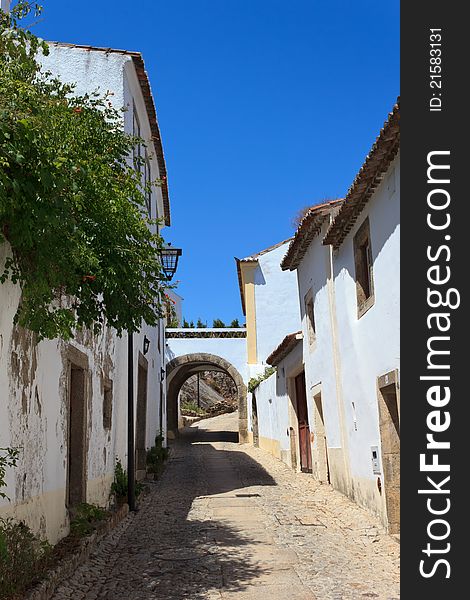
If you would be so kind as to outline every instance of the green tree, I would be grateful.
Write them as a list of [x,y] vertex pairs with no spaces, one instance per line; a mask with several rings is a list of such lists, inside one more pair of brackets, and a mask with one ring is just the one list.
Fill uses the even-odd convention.
[[240,327],[239,320],[237,319],[235,319],[231,321],[230,327],[233,328],[238,328]]
[[226,326],[224,322],[220,319],[219,320],[218,318],[213,320],[213,328],[225,328]]
[[205,328],[207,327],[207,323],[204,323],[199,317],[196,324],[197,329],[198,328]]
[[184,318],[183,320],[182,327],[185,328],[190,328],[190,325],[188,321]]
[[141,181],[138,159],[131,165],[129,159],[136,144],[142,142],[122,131],[123,113],[112,107],[109,95],[74,95],[73,87],[41,72],[36,57],[39,51],[48,53],[47,46],[19,24],[32,11],[38,14],[40,7],[21,1],[9,15],[0,12],[0,243],[7,241],[12,248],[0,276],[1,283],[9,280],[21,286],[21,300],[14,321],[36,332],[39,338],[72,337],[75,328],[88,327],[97,332],[106,324],[115,328],[119,334],[124,330],[137,331],[143,322],[154,326],[162,315],[163,279],[157,254],[163,240],[155,232],[157,223],[146,218],[145,193]]

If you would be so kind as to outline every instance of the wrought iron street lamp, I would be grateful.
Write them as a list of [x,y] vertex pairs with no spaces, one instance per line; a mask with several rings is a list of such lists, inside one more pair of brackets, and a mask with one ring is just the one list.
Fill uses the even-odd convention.
[[182,254],[182,248],[173,248],[169,242],[167,245],[160,250],[160,254],[162,269],[168,282],[170,281],[176,272],[179,258]]

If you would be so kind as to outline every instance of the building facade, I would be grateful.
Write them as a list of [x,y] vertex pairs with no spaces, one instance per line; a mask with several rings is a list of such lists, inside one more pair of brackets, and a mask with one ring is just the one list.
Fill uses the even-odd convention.
[[[80,332],[69,342],[57,339],[37,342],[35,335],[12,324],[20,297],[20,288],[8,282],[0,286],[0,447],[18,447],[20,451],[17,467],[8,470],[6,493],[10,500],[0,500],[0,515],[21,519],[34,531],[53,543],[68,533],[71,513],[79,503],[86,502],[106,506],[110,500],[110,489],[117,459],[127,466],[128,341],[125,334],[120,339],[112,329],[106,327],[99,336],[87,331]],[[123,127],[128,133],[140,135],[146,142],[145,157],[146,175],[151,180],[162,179],[161,187],[154,186],[147,205],[150,217],[161,219],[161,227],[171,224],[165,163],[152,94],[141,55],[137,53],[50,43],[50,55],[41,59],[43,67],[67,83],[76,83],[76,94],[83,94],[95,91],[112,92],[110,97],[116,108],[124,108]],[[165,389],[161,381],[165,349],[164,324],[162,320],[157,327],[144,326],[133,336],[134,402],[136,461],[137,477],[145,474],[146,449],[152,445],[156,434],[165,433]],[[5,242],[0,248],[0,265],[11,251]]]
[[[267,359],[273,350],[289,333],[300,330],[300,314],[295,273],[283,272],[280,267],[280,262],[292,240],[288,239],[244,259],[236,259],[239,286],[243,313],[246,317],[246,368],[248,380],[264,373],[269,366]],[[266,426],[264,417],[257,418],[257,396],[249,393],[247,399],[247,440],[280,457],[284,447],[277,436],[273,436],[271,426]],[[266,417],[273,414],[271,410],[266,410]],[[278,431],[277,426],[273,425],[274,431]],[[256,430],[260,423],[261,431]]]
[[299,329],[300,323],[300,316],[297,295],[295,274],[282,271],[280,267],[281,260],[286,251],[291,240],[289,239],[243,259],[236,259],[239,287],[243,313],[246,318],[247,342],[247,359],[249,375],[254,376],[263,371],[267,365],[266,359],[274,347],[278,345],[287,334]]
[[318,481],[326,482],[378,516],[391,533],[399,533],[399,505],[400,447],[399,424],[400,404],[399,381],[399,196],[399,107],[397,103],[344,199],[314,206],[304,216],[281,262],[281,269],[297,273],[297,287],[301,316],[300,332],[291,331],[266,360],[278,370],[257,387],[253,395],[256,399],[251,411],[255,421],[254,442],[262,447],[262,437],[269,436],[271,441],[263,444],[274,454],[296,469],[311,473]]

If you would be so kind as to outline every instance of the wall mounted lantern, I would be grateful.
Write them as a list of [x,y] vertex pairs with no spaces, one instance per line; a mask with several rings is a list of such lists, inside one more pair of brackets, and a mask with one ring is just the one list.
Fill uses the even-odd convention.
[[143,345],[143,353],[145,356],[148,352],[150,344],[150,340],[146,337],[148,336],[144,336]]
[[162,269],[168,282],[170,281],[176,272],[179,258],[182,254],[182,248],[173,248],[169,242],[167,245],[162,248],[159,252],[161,260]]

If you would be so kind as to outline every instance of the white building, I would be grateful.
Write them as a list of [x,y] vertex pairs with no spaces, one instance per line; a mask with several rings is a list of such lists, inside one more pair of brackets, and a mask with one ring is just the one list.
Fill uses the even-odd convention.
[[255,375],[263,371],[267,365],[266,359],[274,347],[278,345],[285,335],[299,329],[300,323],[300,315],[296,289],[296,279],[295,274],[281,271],[280,262],[291,240],[288,239],[248,257],[236,260],[240,293],[243,313],[246,317],[247,341],[247,358],[250,375]]
[[343,201],[336,201],[312,207],[303,218],[281,264],[282,270],[297,271],[299,297],[302,317],[301,333],[291,332],[266,360],[277,367],[277,372],[258,386],[254,393],[256,400],[251,412],[256,411],[255,436],[270,438],[263,445],[294,468],[313,473],[317,480],[327,482],[379,516],[392,534],[399,531],[399,176],[399,105],[393,110]]
[[[0,500],[0,515],[22,519],[36,532],[54,543],[69,532],[69,510],[82,501],[103,505],[107,505],[117,457],[127,465],[127,362],[127,335],[119,339],[110,328],[97,337],[87,332],[77,335],[72,341],[48,340],[37,343],[33,334],[12,324],[20,297],[20,288],[8,282],[0,286],[0,447],[20,447],[18,466],[7,471],[7,493],[11,501]],[[112,101],[117,108],[127,107],[122,124],[127,132],[140,135],[147,143],[146,158],[151,180],[163,179],[163,186],[154,188],[147,205],[151,218],[160,217],[165,225],[170,225],[170,215],[165,162],[152,94],[140,53],[51,43],[49,56],[42,58],[43,66],[65,82],[76,82],[76,93],[81,94],[96,90],[113,92]],[[134,335],[134,376],[136,467],[138,477],[144,474],[146,448],[150,447],[166,422],[164,388],[161,375],[164,364],[164,326],[162,320],[158,327],[145,327]],[[5,242],[0,248],[0,265],[4,261],[10,250]]]
[[[289,246],[290,252],[299,246],[299,238],[303,242],[298,256],[303,255],[302,265],[308,266],[309,272],[297,279],[295,289],[296,301],[300,303],[301,323],[279,343],[273,346],[265,362],[276,367],[277,372],[258,386],[252,397],[252,413],[258,412],[258,427],[260,438],[264,437],[265,428],[264,415],[269,412],[269,423],[277,423],[277,427],[271,427],[271,441],[266,441],[259,446],[269,447],[274,455],[284,460],[295,469],[310,473],[314,469],[319,480],[328,480],[324,472],[320,474],[318,460],[312,460],[312,445],[311,440],[313,417],[313,408],[306,389],[311,389],[318,373],[328,374],[328,380],[334,380],[334,367],[331,328],[329,318],[312,318],[313,302],[322,307],[322,314],[329,315],[329,294],[326,284],[329,266],[327,252],[319,235],[322,227],[327,227],[332,217],[337,211],[341,201],[335,201],[312,207],[301,221],[295,237]],[[323,393],[337,393],[327,387]],[[281,265],[285,269],[283,254]],[[314,252],[317,245],[320,252]],[[280,416],[273,416],[277,411]]]
[[184,298],[179,295],[173,288],[168,289],[166,293],[168,297],[176,318],[177,323],[171,323],[171,315],[167,315],[166,323],[167,327],[181,327],[183,320],[182,305]]
[[346,460],[348,487],[347,492],[357,503],[374,511],[388,527],[390,533],[399,533],[400,438],[399,431],[400,400],[399,385],[400,346],[400,135],[399,126],[400,112],[398,103],[394,108],[351,187],[341,208],[322,243],[332,245],[336,332],[335,341],[340,363],[339,371],[342,394],[343,444]]
[[[246,317],[247,369],[248,378],[255,377],[263,373],[268,366],[267,358],[275,347],[279,345],[285,336],[300,329],[300,314],[295,273],[283,272],[280,267],[280,262],[286,251],[291,240],[291,238],[243,259],[236,259],[241,300],[243,313]],[[258,435],[256,428],[256,400],[248,393],[248,442],[255,441],[258,445],[280,457],[281,447],[278,439],[269,437],[265,432],[263,423],[261,431]]]

